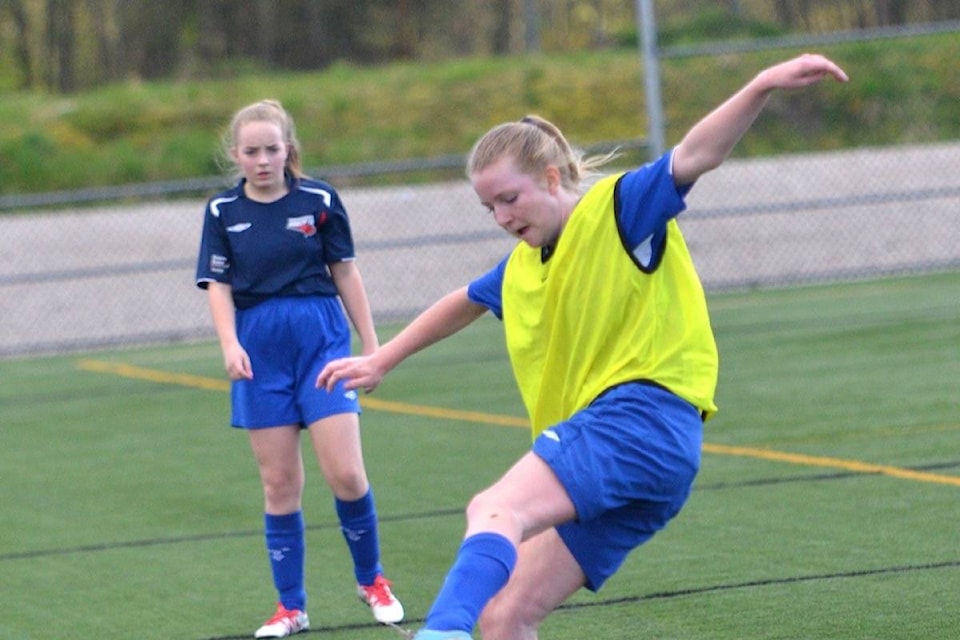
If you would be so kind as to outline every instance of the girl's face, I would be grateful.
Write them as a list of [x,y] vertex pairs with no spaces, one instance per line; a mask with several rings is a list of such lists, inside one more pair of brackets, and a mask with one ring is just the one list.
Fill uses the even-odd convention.
[[546,176],[539,179],[518,170],[512,157],[505,157],[472,174],[471,182],[482,203],[493,215],[496,222],[509,233],[533,247],[551,246],[556,243],[566,218],[559,194],[559,174],[554,167],[548,168]]
[[234,159],[240,167],[246,180],[245,191],[246,195],[256,201],[271,202],[286,194],[287,188],[284,173],[288,152],[280,126],[269,121],[250,121],[240,125],[236,134],[236,144],[232,151]]

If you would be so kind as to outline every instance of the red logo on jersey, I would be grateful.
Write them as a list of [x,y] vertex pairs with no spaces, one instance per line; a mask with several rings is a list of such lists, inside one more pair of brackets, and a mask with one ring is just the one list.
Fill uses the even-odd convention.
[[304,235],[304,237],[311,237],[315,235],[317,231],[317,227],[314,223],[314,217],[311,215],[287,218],[286,229],[289,230],[294,230]]

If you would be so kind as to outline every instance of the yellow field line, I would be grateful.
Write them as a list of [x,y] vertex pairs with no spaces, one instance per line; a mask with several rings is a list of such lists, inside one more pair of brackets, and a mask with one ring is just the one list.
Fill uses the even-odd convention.
[[527,419],[518,417],[480,412],[466,411],[382,400],[366,396],[361,398],[361,403],[363,407],[404,414],[433,417],[503,426],[530,428],[530,424]]
[[704,443],[702,450],[716,454],[747,457],[806,466],[840,469],[864,474],[880,474],[902,479],[951,485],[960,487],[960,477],[928,473],[892,466],[874,464],[851,460],[791,453],[759,448],[721,445]]
[[[208,390],[229,391],[230,381],[186,374],[177,374],[125,364],[86,359],[76,362],[79,369],[93,372],[113,374],[122,377]],[[362,407],[397,413],[506,426],[529,428],[529,422],[524,418],[411,404],[384,400],[365,396],[360,399]]]
[[[879,474],[901,479],[949,485],[960,487],[960,477],[928,473],[892,466],[872,464],[861,461],[791,453],[761,448],[723,445],[704,443],[703,450],[708,453],[783,462],[796,465],[838,469],[865,474]],[[77,362],[78,369],[95,372],[113,374],[123,377],[208,390],[229,391],[229,381],[186,374],[175,374],[126,364],[84,359]],[[465,411],[383,400],[365,396],[360,399],[362,407],[390,412],[502,426],[529,428],[529,422],[523,418],[481,412]]]
[[76,363],[79,369],[93,372],[113,374],[122,377],[142,380],[165,384],[171,384],[188,387],[208,390],[229,391],[230,386],[228,381],[186,374],[177,374],[125,364],[86,359],[82,359]]

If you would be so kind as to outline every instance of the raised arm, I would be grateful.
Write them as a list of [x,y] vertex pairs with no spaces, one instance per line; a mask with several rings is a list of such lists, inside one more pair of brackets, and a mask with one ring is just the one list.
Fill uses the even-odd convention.
[[798,89],[814,84],[829,75],[842,82],[849,80],[844,71],[829,59],[817,54],[804,54],[798,57],[763,70],[739,91],[692,127],[675,149],[673,160],[673,174],[675,183],[679,185],[691,184],[703,174],[719,166],[727,157],[761,112],[772,92],[778,89]]
[[369,392],[374,390],[388,372],[409,356],[459,331],[481,316],[487,308],[471,301],[467,294],[467,288],[463,287],[448,294],[435,303],[414,320],[398,334],[371,355],[336,360],[329,363],[318,376],[317,386],[331,390],[339,381],[344,380],[348,389],[361,388]]

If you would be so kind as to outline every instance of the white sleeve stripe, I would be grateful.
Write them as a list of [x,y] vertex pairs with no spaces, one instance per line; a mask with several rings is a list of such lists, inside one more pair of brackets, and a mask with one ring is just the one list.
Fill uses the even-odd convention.
[[231,202],[237,199],[237,196],[218,198],[211,201],[209,207],[211,212],[214,217],[220,217],[220,211],[219,209],[220,205]]
[[318,188],[314,188],[310,187],[300,186],[299,189],[306,192],[315,194],[321,196],[327,207],[331,206],[332,200],[332,195],[328,191]]

